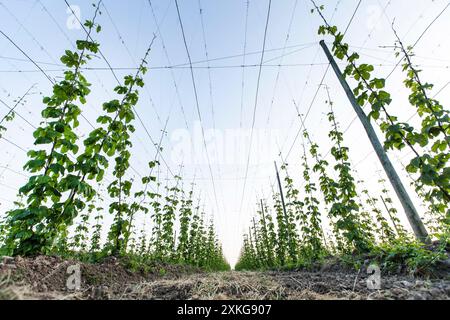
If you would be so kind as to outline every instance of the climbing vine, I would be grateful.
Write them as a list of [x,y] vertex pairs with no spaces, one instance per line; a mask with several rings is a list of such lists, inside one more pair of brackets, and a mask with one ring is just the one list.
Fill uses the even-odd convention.
[[301,215],[302,247],[301,246],[302,256],[309,260],[316,260],[323,254],[324,250],[322,242],[322,226],[321,215],[319,207],[319,200],[314,196],[317,190],[316,185],[311,178],[311,168],[309,164],[305,146],[303,143],[303,155],[302,159],[304,186],[305,196],[303,202],[303,212]]
[[[85,40],[77,40],[77,46],[78,52],[67,50],[61,58],[61,62],[70,69],[64,73],[64,79],[53,86],[53,96],[43,98],[43,102],[46,106],[42,112],[42,116],[45,121],[34,133],[35,145],[40,147],[49,146],[49,151],[41,149],[27,152],[30,159],[25,165],[24,169],[34,174],[20,190],[21,194],[27,197],[26,206],[9,212],[7,221],[8,227],[7,246],[12,254],[32,254],[49,252],[53,247],[61,229],[63,230],[70,225],[75,217],[75,206],[79,209],[83,209],[86,205],[82,202],[75,203],[73,210],[65,210],[62,200],[63,194],[74,182],[74,177],[69,173],[75,165],[70,156],[78,153],[77,137],[73,130],[79,125],[78,118],[82,111],[77,103],[85,104],[87,96],[90,92],[89,84],[81,72],[81,67],[86,64],[92,55],[98,52],[99,44],[91,40],[92,31],[100,32],[101,28],[95,22],[100,8],[96,6],[94,18],[86,21],[84,25],[88,31]],[[90,186],[84,185],[85,194],[94,193]]]
[[425,200],[431,204],[433,210],[447,215],[446,222],[448,226],[450,211],[448,204],[450,201],[450,171],[448,164],[450,157],[450,112],[444,108],[438,100],[430,97],[430,90],[433,89],[433,85],[429,83],[424,83],[420,76],[421,71],[414,66],[412,60],[414,56],[412,47],[405,47],[394,28],[393,30],[397,39],[396,46],[397,49],[396,56],[403,55],[403,71],[408,75],[404,83],[406,88],[410,90],[409,101],[422,120],[421,125],[420,133],[417,134],[416,139],[422,141],[421,147],[430,146],[428,153],[424,154],[420,157],[415,157],[405,169],[410,173],[420,173],[419,179],[415,181],[417,190],[422,190],[427,187],[430,189],[423,194]]
[[330,107],[330,111],[328,114],[328,119],[332,127],[329,136],[334,145],[330,151],[336,162],[334,168],[338,173],[339,178],[336,184],[336,189],[338,201],[332,204],[329,214],[332,219],[335,219],[336,229],[341,232],[346,241],[346,247],[340,249],[346,251],[355,249],[360,252],[368,251],[371,245],[367,227],[362,222],[359,214],[360,210],[356,200],[357,196],[355,181],[351,173],[351,167],[348,154],[348,148],[343,145],[343,134],[339,130],[333,110],[333,103],[329,98],[328,103]]

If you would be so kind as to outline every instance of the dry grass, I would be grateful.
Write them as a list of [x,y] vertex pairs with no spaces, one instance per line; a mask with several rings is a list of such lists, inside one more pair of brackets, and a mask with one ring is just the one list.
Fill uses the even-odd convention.
[[193,299],[218,300],[241,299],[244,300],[263,300],[267,299],[276,300],[282,299],[286,297],[285,288],[271,278],[259,273],[242,273],[233,272],[229,273],[217,273],[209,275],[208,278],[200,280],[193,289]]

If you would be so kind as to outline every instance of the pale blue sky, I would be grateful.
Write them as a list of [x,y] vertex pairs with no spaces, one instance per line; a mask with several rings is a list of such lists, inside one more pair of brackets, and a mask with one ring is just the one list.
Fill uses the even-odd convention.
[[[257,107],[253,145],[242,209],[241,204],[248,150],[239,150],[231,137],[243,132],[248,137],[252,123],[258,66],[260,60],[268,0],[250,0],[246,49],[248,54],[245,59],[244,92],[242,96],[244,33],[247,0],[201,0],[210,69],[207,62],[195,63],[194,73],[199,97],[199,103],[217,195],[217,208],[208,166],[205,161],[193,165],[185,156],[183,173],[189,183],[196,173],[197,194],[201,196],[207,214],[214,216],[219,234],[228,258],[234,262],[239,252],[243,233],[255,209],[256,199],[269,193],[274,174],[273,161],[278,159],[278,144],[285,157],[300,126],[292,100],[295,100],[301,112],[306,114],[326,67],[325,58],[318,45],[317,29],[321,22],[317,16],[310,13],[311,5],[307,0],[273,0]],[[154,33],[158,35],[149,59],[151,69],[145,77],[147,89],[143,90],[137,110],[153,139],[158,142],[161,129],[170,113],[164,156],[173,172],[178,172],[178,164],[171,150],[180,148],[180,139],[187,129],[181,110],[182,105],[189,130],[198,134],[197,144],[200,149],[203,142],[198,132],[198,118],[190,74],[174,1],[151,0],[161,33],[157,30],[149,0],[116,1],[105,0],[102,14],[98,20],[104,30],[96,37],[101,44],[101,49],[114,68],[134,68],[145,51]],[[345,38],[360,53],[363,61],[382,65],[377,68],[377,75],[386,76],[396,63],[392,49],[379,46],[393,46],[393,36],[390,25],[395,17],[397,30],[406,44],[412,44],[447,4],[447,0],[363,0]],[[46,0],[2,0],[0,7],[0,28],[56,79],[62,75],[58,57],[78,39],[85,37],[81,30],[68,27],[69,14],[64,1]],[[25,57],[4,38],[0,36],[0,98],[9,105],[35,82],[38,86],[17,111],[33,125],[39,125],[39,113],[42,108],[40,92],[48,94],[50,87],[48,80],[29,62],[20,60]],[[416,62],[424,68],[424,78],[436,85],[436,92],[448,82],[450,9],[436,21],[416,48]],[[2,212],[10,207],[17,189],[26,181],[21,168],[27,158],[22,150],[2,139],[0,145],[2,152],[0,163],[0,203]],[[356,121],[345,134],[346,143],[351,149],[352,160],[357,166],[359,176],[365,179],[372,190],[376,193],[379,165],[360,126]],[[191,57],[194,62],[206,60],[198,0],[179,0],[181,14]],[[83,113],[93,124],[99,113],[101,103],[110,99],[116,83],[109,70],[86,71],[85,75],[94,87]],[[322,153],[327,153],[329,147],[324,90],[320,90],[306,122],[312,138],[320,144]],[[154,149],[143,127],[136,122],[132,166],[141,174],[146,173],[146,163],[154,157]],[[346,28],[359,0],[318,1],[325,6],[325,15],[342,29]],[[401,72],[397,70],[388,81],[388,87],[394,98],[392,110],[404,120],[414,113],[407,103]],[[355,116],[333,75],[329,72],[325,79],[335,101],[337,118],[345,129]],[[32,147],[32,126],[18,117],[13,125],[9,125],[5,138],[26,149]],[[297,142],[289,158],[290,172],[300,187],[302,180],[298,165],[301,147]],[[83,21],[93,14],[92,1],[79,0],[68,3],[79,7]],[[405,164],[409,155],[405,153],[391,155],[394,164],[401,171],[400,157]],[[161,68],[169,65],[160,40],[164,41],[171,65],[185,65],[174,69]],[[105,68],[107,64],[100,58],[95,58],[88,67]],[[210,138],[214,121],[224,140]],[[89,133],[90,126],[82,119],[79,134]],[[449,90],[443,90],[439,97],[442,101],[449,98]],[[217,149],[226,150],[228,158],[224,161]],[[248,146],[248,139],[238,136],[238,140]],[[0,104],[0,117],[8,111]],[[120,77],[132,71],[117,70]],[[130,171],[129,175],[138,178],[136,172]],[[174,78],[177,84],[178,94],[174,90]],[[287,41],[287,34],[292,16],[292,23]],[[241,119],[241,98],[243,102],[243,115]],[[272,150],[261,150],[269,144]],[[405,183],[409,181],[402,172]],[[166,176],[164,165],[162,176]]]

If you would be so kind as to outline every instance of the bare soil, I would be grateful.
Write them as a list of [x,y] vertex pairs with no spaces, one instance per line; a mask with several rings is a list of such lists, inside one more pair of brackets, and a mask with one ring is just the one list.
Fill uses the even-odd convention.
[[[170,299],[203,300],[239,300],[243,299],[256,300],[266,299],[270,300],[285,299],[297,300],[364,299],[411,299],[418,300],[439,299],[450,300],[450,279],[429,280],[403,275],[381,275],[381,290],[369,290],[367,284],[368,273],[363,268],[359,271],[341,268],[325,268],[313,271],[281,272],[239,272],[205,273],[181,267],[151,266],[147,272],[132,272],[126,269],[123,264],[115,259],[110,259],[98,264],[90,264],[53,257],[40,257],[31,259],[25,258],[6,259],[0,265],[0,299],[74,299],[78,300],[93,299],[139,299],[166,300]],[[79,263],[81,271],[81,290],[74,292],[67,289],[66,282],[68,277],[67,268]]]

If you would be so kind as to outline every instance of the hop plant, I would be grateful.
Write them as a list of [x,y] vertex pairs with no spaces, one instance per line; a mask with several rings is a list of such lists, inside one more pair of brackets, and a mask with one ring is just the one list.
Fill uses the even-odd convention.
[[20,190],[21,194],[27,197],[26,206],[9,212],[7,221],[9,233],[6,240],[8,251],[15,255],[28,255],[50,252],[58,237],[65,243],[64,234],[77,215],[77,211],[85,208],[85,202],[77,201],[67,211],[63,204],[64,193],[73,188],[81,188],[86,195],[92,195],[96,192],[87,184],[81,184],[72,173],[74,164],[69,156],[78,154],[77,137],[73,130],[79,125],[78,118],[82,111],[78,104],[85,104],[87,96],[90,92],[90,85],[82,74],[81,69],[91,58],[91,54],[97,54],[100,45],[91,39],[91,35],[97,28],[95,21],[100,9],[97,5],[92,21],[88,20],[84,25],[88,28],[85,40],[77,40],[77,53],[67,50],[61,58],[61,62],[70,69],[64,73],[64,79],[53,86],[53,95],[44,98],[43,102],[46,106],[42,112],[42,116],[45,120],[41,126],[37,128],[33,134],[36,146],[48,147],[49,151],[40,149],[27,152],[30,159],[25,165],[24,169],[34,174]]

